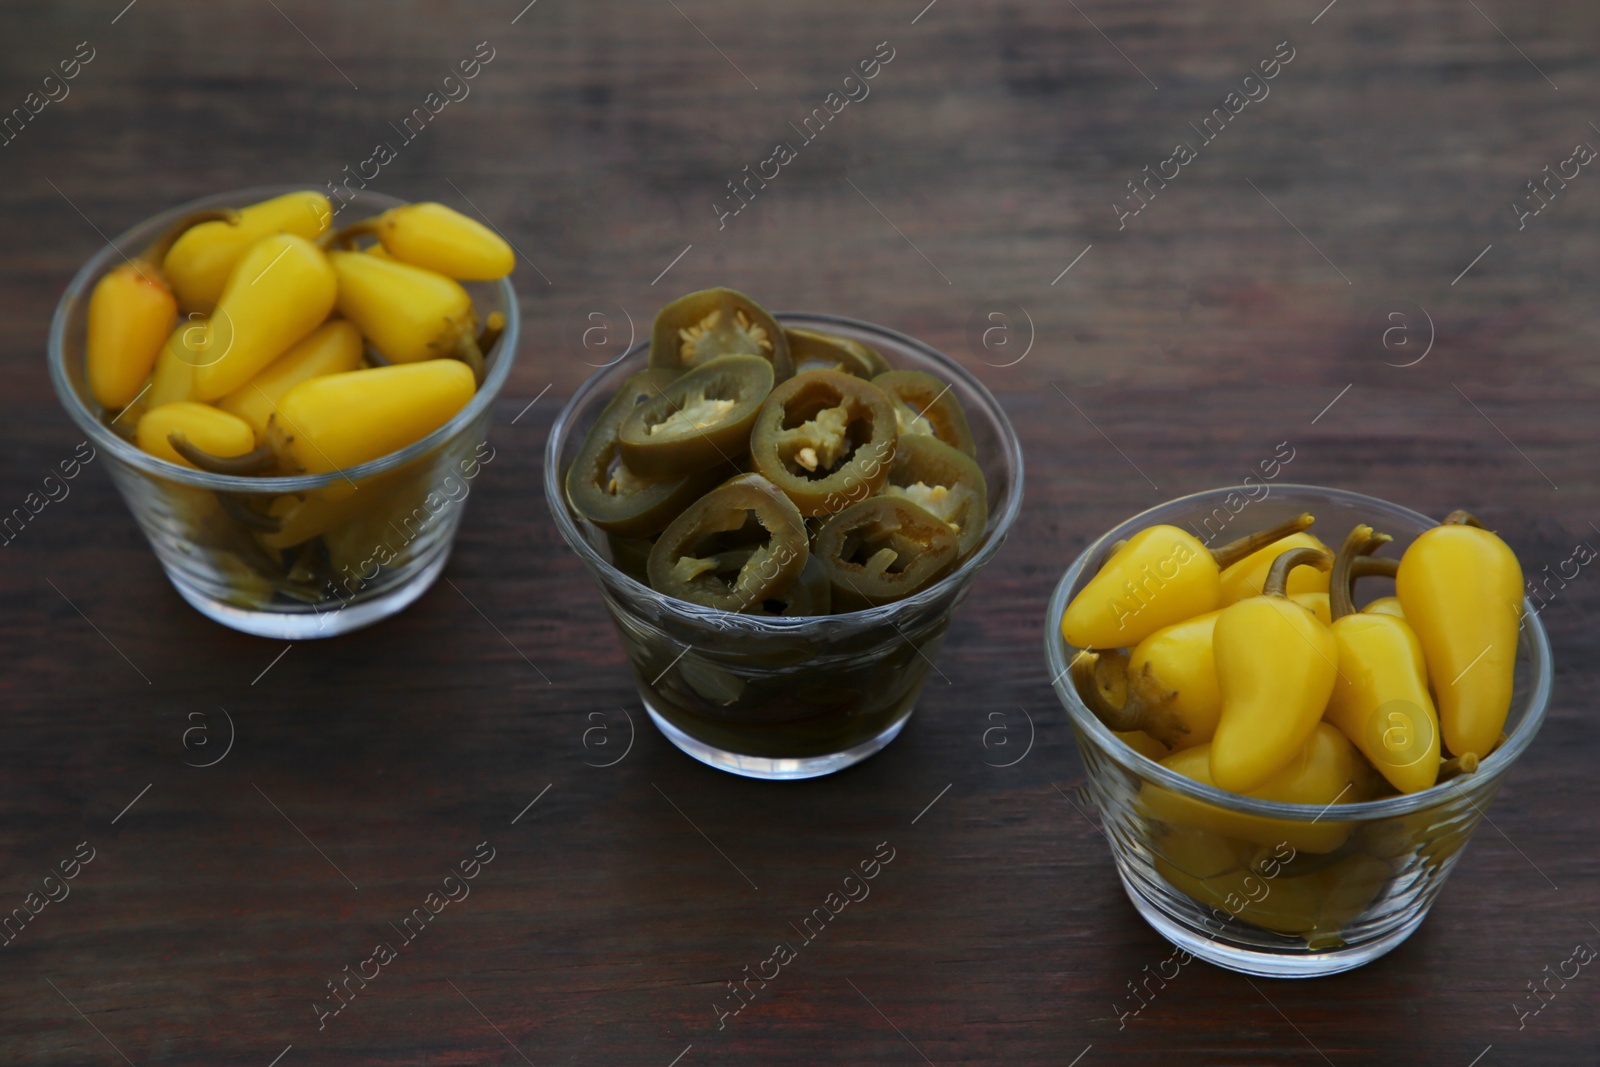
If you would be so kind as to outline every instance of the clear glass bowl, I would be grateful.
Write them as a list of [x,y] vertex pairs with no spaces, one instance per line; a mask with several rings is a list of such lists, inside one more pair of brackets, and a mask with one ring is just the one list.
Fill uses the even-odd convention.
[[561,533],[593,575],[621,635],[642,701],[655,724],[680,749],[707,764],[735,774],[768,779],[806,778],[831,773],[865,759],[889,743],[907,723],[952,618],[978,572],[999,549],[1020,508],[1023,472],[1019,440],[997,401],[978,380],[948,357],[905,335],[874,325],[821,314],[778,314],[780,324],[841,334],[877,348],[896,369],[922,370],[947,381],[966,412],[988,486],[989,522],[985,538],[961,567],[925,590],[893,604],[846,614],[785,618],[726,613],[665,596],[627,573],[640,574],[639,544],[617,543],[570,507],[564,491],[565,474],[593,421],[626,379],[647,364],[648,342],[639,343],[619,361],[590,377],[572,397],[553,426],[545,457],[545,496]]
[[[509,281],[467,284],[482,318],[497,310],[506,316],[506,328],[488,360],[485,380],[467,406],[442,428],[402,450],[342,472],[271,478],[218,475],[183,467],[148,454],[106,425],[103,410],[88,390],[84,352],[88,297],[100,276],[146,246],[179,216],[204,208],[244,206],[299,189],[286,185],[220,193],[180,205],[134,226],[90,259],[71,280],[55,312],[47,354],[60,403],[91,441],[180,596],[205,615],[240,632],[289,640],[334,636],[394,615],[420,596],[444,569],[472,480],[493,456],[486,443],[493,402],[508,376],[517,346],[519,319],[515,293]],[[324,517],[310,526],[320,534],[292,548],[271,547],[244,508],[261,513],[286,496],[314,502]],[[357,192],[334,225],[382,212],[404,201],[370,192]]]
[[[1394,557],[1437,520],[1376,498],[1314,486],[1272,485],[1268,496],[1237,509],[1238,488],[1212,490],[1174,500],[1131,518],[1095,541],[1079,556],[1054,590],[1045,622],[1045,652],[1057,694],[1070,717],[1087,777],[1087,793],[1098,808],[1122,883],[1136,909],[1168,940],[1197,957],[1238,972],[1273,977],[1314,977],[1356,968],[1392,950],[1421,923],[1510,768],[1530,743],[1544,720],[1551,691],[1551,651],[1538,615],[1525,603],[1507,740],[1476,771],[1415,794],[1325,808],[1263,801],[1218,790],[1177,774],[1135,752],[1099,721],[1081,700],[1067,673],[1075,651],[1063,641],[1059,620],[1075,592],[1095,573],[1113,543],[1153,524],[1173,524],[1207,540],[1205,530],[1238,512],[1227,539],[1311,511],[1324,541],[1363,521],[1395,537]],[[1362,603],[1377,594],[1363,583]]]

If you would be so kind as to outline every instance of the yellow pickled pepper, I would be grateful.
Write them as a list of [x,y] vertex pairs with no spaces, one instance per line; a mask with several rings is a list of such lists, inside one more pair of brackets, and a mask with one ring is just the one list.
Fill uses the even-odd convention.
[[1158,763],[1169,754],[1170,749],[1144,730],[1114,731],[1119,740],[1138,753]]
[[205,354],[207,361],[196,367],[194,378],[195,395],[202,400],[216,400],[239,388],[325,320],[338,298],[338,284],[323,252],[305,238],[291,233],[279,233],[260,240],[239,259],[208,323]]
[[[227,211],[201,211],[185,217],[166,230],[141,256],[114,267],[96,282],[87,305],[86,360],[88,381],[92,395],[104,408],[117,410],[125,407],[139,395],[176,323],[178,308],[172,287],[160,266],[170,245],[192,226],[234,217]],[[227,227],[227,223],[219,221],[213,224]]]
[[[1222,608],[1168,626],[1141,640],[1121,665],[1125,672],[1114,694],[1106,691],[1103,674],[1120,667],[1116,656],[1102,654],[1093,661],[1101,686],[1101,700],[1092,700],[1080,685],[1089,707],[1116,732],[1140,731],[1169,749],[1187,749],[1211,740],[1219,718],[1222,701],[1215,665],[1213,639],[1215,621]],[[1289,597],[1327,623],[1331,622],[1327,593],[1300,593]]]
[[276,498],[268,508],[268,514],[277,524],[277,529],[258,533],[257,538],[263,546],[274,549],[291,548],[367,514],[379,511],[402,489],[416,480],[416,470],[409,465],[355,482],[339,479],[322,488],[302,494],[285,494]]
[[1404,619],[1404,611],[1398,597],[1390,596],[1376,599],[1361,608],[1363,613],[1388,615],[1398,618]]
[[158,356],[152,376],[149,391],[143,400],[151,408],[170,403],[195,399],[193,379],[196,366],[205,360],[206,319],[193,315],[178,322]]
[[1420,641],[1438,703],[1438,713],[1445,746],[1458,757],[1471,753],[1483,759],[1496,747],[1510,707],[1523,601],[1523,578],[1520,564],[1509,546],[1465,511],[1456,511],[1443,524],[1421,533],[1403,553],[1395,586],[1405,616]]
[[344,237],[365,233],[377,237],[383,249],[395,260],[442,274],[452,279],[487,281],[504,277],[512,272],[516,261],[511,246],[493,230],[442,204],[431,202],[417,202],[391,208],[375,218],[358,223],[341,231]]
[[1213,655],[1213,632],[1220,610],[1213,610],[1164,628],[1140,641],[1129,656],[1129,695],[1136,699],[1152,690],[1172,693],[1168,709],[1183,731],[1160,739],[1179,749],[1186,749],[1210,741],[1215,731],[1222,704]]
[[293,387],[283,397],[272,420],[276,449],[286,465],[309,474],[350,468],[406,447],[445,424],[471,400],[475,390],[473,374],[465,364],[454,360],[429,360],[418,363],[356,370],[308,379]]
[[1337,674],[1337,647],[1330,629],[1309,609],[1287,598],[1284,591],[1289,571],[1296,566],[1331,567],[1332,559],[1325,553],[1313,548],[1296,548],[1280,555],[1271,567],[1262,595],[1227,606],[1214,625],[1213,643],[1222,707],[1210,750],[1209,769],[1216,786],[1235,792],[1250,792],[1294,759],[1321,719]]
[[[1285,840],[1298,851],[1324,853],[1340,847],[1348,839],[1353,827],[1335,816],[1314,821],[1285,820],[1224,809],[1148,783],[1141,790],[1142,804],[1151,816],[1171,824],[1189,827],[1266,847]],[[1288,762],[1242,795],[1258,799],[1319,807],[1368,799],[1357,784],[1361,776],[1354,747],[1341,731],[1327,723],[1315,723],[1306,741],[1292,752]],[[1212,748],[1202,745],[1172,753],[1160,762],[1166,768],[1200,783],[1220,787],[1211,774]]]
[[1323,623],[1331,625],[1332,619],[1328,592],[1305,592],[1297,593],[1290,591],[1289,599],[1307,608]]
[[338,308],[386,358],[398,365],[443,357],[462,358],[479,370],[483,361],[474,336],[477,324],[472,298],[459,283],[439,273],[394,260],[355,252],[333,251],[327,255],[338,281]]
[[[1261,594],[1265,579],[1277,555],[1292,548],[1314,548],[1332,555],[1332,550],[1315,536],[1305,532],[1297,532],[1254,552],[1245,558],[1224,569],[1221,576],[1223,607]],[[1291,598],[1296,594],[1318,592],[1326,594],[1329,588],[1329,573],[1311,568],[1299,568],[1290,575],[1287,591]]]
[[1221,607],[1221,571],[1261,548],[1312,524],[1311,515],[1301,515],[1280,525],[1240,539],[1217,549],[1210,549],[1188,532],[1170,525],[1156,525],[1137,532],[1116,549],[1067,606],[1060,623],[1065,642],[1081,649],[1131,647],[1161,628]]
[[337,319],[323,324],[293,346],[243,385],[217,401],[217,406],[242,418],[260,435],[266,435],[270,418],[286,393],[301,382],[319,376],[356,370],[360,365],[363,352],[363,343],[359,330],[347,320]]
[[209,313],[222,295],[232,270],[251,247],[268,236],[280,233],[292,234],[311,240],[322,234],[333,217],[328,197],[313,191],[296,191],[240,209],[236,226],[208,221],[185,232],[165,255],[164,268],[183,309]]
[[1334,563],[1331,590],[1332,609],[1335,617],[1331,629],[1338,647],[1338,672],[1324,718],[1344,732],[1391,785],[1403,793],[1413,793],[1435,785],[1440,767],[1440,735],[1438,719],[1429,690],[1422,647],[1411,627],[1401,618],[1381,613],[1355,612],[1351,594],[1351,563],[1391,539],[1363,523],[1352,530]]
[[179,451],[182,442],[213,456],[224,458],[242,457],[252,453],[257,444],[254,433],[248,424],[236,416],[206,404],[190,401],[177,401],[152,408],[142,416],[137,426],[136,441],[142,450],[173,463],[200,470],[198,465]]

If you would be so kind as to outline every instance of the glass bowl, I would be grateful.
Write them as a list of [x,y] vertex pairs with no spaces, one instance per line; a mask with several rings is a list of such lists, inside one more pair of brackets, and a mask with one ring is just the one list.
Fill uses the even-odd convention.
[[1549,643],[1536,612],[1525,602],[1507,740],[1470,773],[1410,795],[1321,807],[1264,801],[1219,790],[1175,773],[1134,751],[1096,718],[1081,699],[1067,674],[1074,650],[1061,637],[1060,618],[1073,595],[1098,569],[1113,543],[1153,524],[1172,524],[1210,541],[1205,531],[1247,515],[1227,536],[1258,530],[1308,511],[1316,516],[1318,531],[1342,533],[1361,521],[1394,536],[1394,556],[1436,520],[1377,498],[1328,488],[1286,484],[1239,508],[1231,506],[1243,498],[1236,487],[1197,493],[1152,508],[1105,533],[1077,558],[1054,590],[1045,621],[1045,654],[1056,692],[1071,719],[1091,798],[1099,810],[1119,876],[1134,907],[1165,938],[1195,956],[1231,970],[1269,977],[1317,977],[1356,968],[1392,950],[1419,926],[1506,776],[1545,720],[1553,673]]
[[774,617],[727,613],[662,595],[628,573],[639,574],[641,544],[613,540],[570,507],[564,490],[565,474],[594,419],[627,378],[647,365],[648,341],[589,378],[570,399],[552,429],[544,458],[547,503],[564,538],[589,570],[620,633],[643,705],[659,729],[681,750],[713,767],[744,776],[771,779],[807,778],[838,771],[877,752],[897,736],[909,718],[957,607],[981,568],[994,557],[1018,514],[1022,492],[1022,455],[1016,434],[996,400],[976,378],[948,357],[908,336],[872,324],[818,314],[778,314],[782,325],[826,331],[861,341],[879,350],[894,368],[926,371],[947,382],[966,411],[988,487],[989,521],[984,539],[960,567],[931,586],[901,601],[868,610],[824,616]]
[[[507,317],[504,331],[487,360],[485,379],[467,405],[442,427],[404,449],[345,471],[287,477],[250,477],[204,473],[148,454],[108,426],[88,387],[84,355],[87,303],[94,284],[127,253],[136,255],[177,218],[202,208],[240,207],[302,188],[282,185],[214,194],[170,209],[127,230],[83,265],[69,284],[53,317],[48,344],[49,369],[61,404],[106,461],[107,469],[178,593],[201,613],[235,630],[266,637],[301,640],[344,633],[397,613],[424,593],[444,568],[472,481],[494,455],[486,442],[492,407],[514,361],[520,324],[516,296],[510,282],[466,283],[482,318],[497,310]],[[250,513],[264,512],[285,495],[317,503],[324,518],[313,525],[320,533],[299,545],[279,547],[263,543],[271,534],[253,527]],[[401,204],[403,200],[360,190],[347,204],[358,219]]]

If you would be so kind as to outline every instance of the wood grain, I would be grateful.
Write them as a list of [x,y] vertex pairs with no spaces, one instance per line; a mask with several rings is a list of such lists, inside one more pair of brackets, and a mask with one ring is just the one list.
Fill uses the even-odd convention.
[[[10,1063],[262,1064],[695,1063],[1583,1063],[1600,1056],[1600,978],[1586,970],[1520,1030],[1512,1004],[1579,942],[1600,943],[1594,645],[1600,578],[1586,567],[1545,610],[1558,665],[1554,708],[1425,925],[1394,954],[1350,976],[1293,984],[1247,980],[1195,962],[1121,1030],[1112,1003],[1170,951],[1126,903],[1098,831],[1061,799],[1082,772],[1038,648],[1049,588],[1083,545],[1122,517],[1177,494],[1235,482],[1287,440],[1293,479],[1371,492],[1435,514],[1468,505],[1509,538],[1532,573],[1600,540],[1595,293],[1600,181],[1585,170],[1520,231],[1509,203],[1582,140],[1594,143],[1596,9],[1576,3],[1248,3],[816,2],[263,4],[12,4],[0,18],[0,110],[18,106],[85,39],[96,56],[1,152],[1,506],[16,506],[80,440],[54,400],[42,355],[51,311],[70,274],[112,234],[168,205],[222,188],[335,179],[362,160],[484,40],[495,58],[371,183],[378,191],[481,211],[517,245],[525,341],[445,580],[400,617],[339,640],[284,646],[227,632],[188,609],[170,588],[97,461],[1,551],[0,908],[13,908],[84,840],[96,857],[0,954],[0,1060]],[[1029,468],[1023,518],[955,621],[934,680],[906,734],[872,761],[824,781],[763,785],[712,772],[678,753],[644,721],[604,610],[544,510],[539,462],[550,421],[598,357],[580,343],[591,311],[642,329],[662,300],[710,284],[734,284],[776,309],[835,311],[913,333],[962,360],[998,394],[1020,431]],[[897,858],[759,999],[719,1030],[711,1005],[884,840]],[[313,1005],[483,840],[496,850],[464,901],[450,905],[320,1032]],[[1112,205],[1286,39],[1295,57],[1123,230]],[[791,130],[883,42],[895,56],[811,143]],[[797,157],[721,230],[713,204],[785,139]],[[981,739],[996,710],[1022,731],[1024,708],[1038,730],[1028,758],[997,770]],[[203,770],[183,731],[203,721],[222,738],[224,708],[238,731],[228,758]],[[606,769],[583,741],[597,711],[619,745],[638,726],[628,757]],[[987,311],[1023,309],[1004,351],[980,343]],[[1416,347],[1382,346],[1398,311]]]

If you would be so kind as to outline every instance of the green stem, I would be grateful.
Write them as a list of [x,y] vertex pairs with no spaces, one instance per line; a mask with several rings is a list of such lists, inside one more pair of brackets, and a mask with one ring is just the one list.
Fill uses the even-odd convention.
[[1353,597],[1354,564],[1359,559],[1367,556],[1392,539],[1388,534],[1376,534],[1370,525],[1360,524],[1352,528],[1333,563],[1330,578],[1330,615],[1334,621],[1356,612]]
[[263,444],[244,454],[232,456],[218,456],[200,449],[192,444],[183,433],[177,431],[168,434],[168,440],[175,452],[203,471],[227,475],[258,475],[272,469],[276,461],[275,454],[269,445]]
[[1334,558],[1324,550],[1312,547],[1304,547],[1290,550],[1276,557],[1263,584],[1262,595],[1285,598],[1288,576],[1291,570],[1299,566],[1313,566],[1320,570],[1330,570]]
[[324,233],[318,240],[318,246],[325,250],[336,246],[346,249],[353,249],[355,239],[362,236],[378,236],[377,218],[375,217],[352,223],[336,231],[331,230]]
[[1210,551],[1219,569],[1225,569],[1265,547],[1293,534],[1309,528],[1315,521],[1311,514],[1304,513],[1275,526],[1243,537]]

